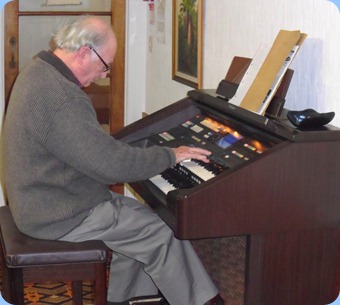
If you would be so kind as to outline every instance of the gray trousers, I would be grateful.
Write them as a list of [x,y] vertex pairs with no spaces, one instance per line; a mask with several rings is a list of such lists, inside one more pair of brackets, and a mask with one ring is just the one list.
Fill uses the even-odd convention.
[[215,296],[218,292],[189,242],[176,239],[171,230],[149,207],[129,197],[113,194],[113,199],[109,202],[104,202],[93,209],[90,214],[79,226],[59,240],[78,242],[88,240],[101,240],[113,251],[113,255],[110,270],[108,294],[108,302],[122,302],[133,297],[158,294],[158,288],[171,305],[201,305]]

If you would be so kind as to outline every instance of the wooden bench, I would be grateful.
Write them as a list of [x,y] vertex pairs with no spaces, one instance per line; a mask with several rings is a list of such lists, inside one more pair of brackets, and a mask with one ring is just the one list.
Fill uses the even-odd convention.
[[34,283],[51,282],[68,281],[72,282],[73,296],[74,305],[82,305],[82,283],[84,280],[89,281],[94,281],[94,304],[99,305],[105,305],[107,292],[106,279],[106,263],[108,255],[108,248],[100,241],[89,241],[78,243],[34,239],[20,232],[15,225],[11,212],[8,206],[2,206],[0,209],[0,246],[2,270],[2,296],[7,302],[17,305],[24,305],[24,283]]

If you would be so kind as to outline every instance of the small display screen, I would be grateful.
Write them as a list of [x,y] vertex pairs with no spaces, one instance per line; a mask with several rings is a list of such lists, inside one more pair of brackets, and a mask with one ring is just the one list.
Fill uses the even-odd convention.
[[218,146],[224,149],[230,146],[238,141],[243,138],[240,134],[227,134],[227,135],[219,139],[216,143]]

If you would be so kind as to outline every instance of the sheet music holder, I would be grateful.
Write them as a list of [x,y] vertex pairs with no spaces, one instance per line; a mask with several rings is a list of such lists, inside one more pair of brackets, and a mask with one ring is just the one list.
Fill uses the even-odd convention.
[[[235,56],[227,72],[225,79],[221,80],[216,90],[216,94],[221,97],[228,101],[234,96],[240,83],[250,64],[252,59],[250,58]],[[286,94],[287,94],[294,72],[292,69],[287,69],[280,84],[273,97],[270,103],[265,112],[265,116],[269,117],[274,118],[278,117],[281,113],[284,106]]]
[[[270,48],[262,44],[253,58],[250,63],[246,63],[248,67],[241,70],[234,75],[238,78],[243,75],[233,96],[229,100],[230,103],[261,115],[265,115],[266,111],[277,91],[290,64],[296,55],[307,35],[298,31],[291,31],[281,30],[278,34],[273,44]],[[275,111],[271,110],[267,113],[275,117]],[[229,90],[233,91],[231,87],[233,86],[228,86]]]

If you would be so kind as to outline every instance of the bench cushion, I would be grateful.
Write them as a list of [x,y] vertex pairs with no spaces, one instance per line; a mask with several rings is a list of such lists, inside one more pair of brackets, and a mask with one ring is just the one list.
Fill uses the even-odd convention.
[[94,262],[103,262],[107,260],[108,249],[102,241],[68,242],[64,241],[42,240],[32,238],[20,232],[15,225],[11,212],[8,206],[2,206],[0,209],[0,240],[4,255],[6,265],[10,268],[18,268],[32,266],[75,263]]

